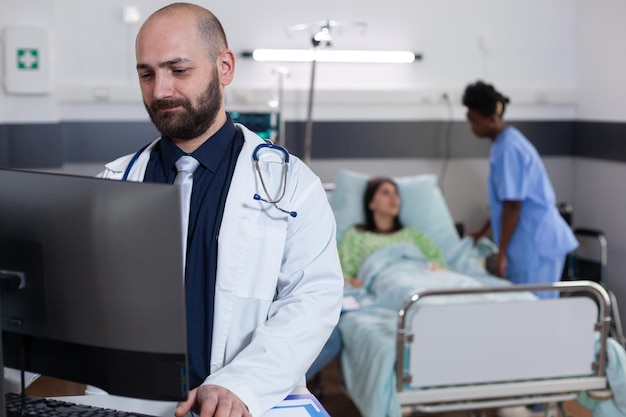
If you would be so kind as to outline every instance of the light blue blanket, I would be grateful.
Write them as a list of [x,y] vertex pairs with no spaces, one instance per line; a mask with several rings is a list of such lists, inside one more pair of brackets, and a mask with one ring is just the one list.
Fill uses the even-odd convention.
[[[363,288],[356,289],[347,289],[346,293],[354,296],[365,306],[375,306],[391,310],[398,311],[409,294],[419,290],[449,288],[466,288],[486,286],[498,286],[509,285],[507,281],[492,276],[486,273],[478,263],[464,262],[460,271],[455,263],[450,264],[451,269],[432,270],[429,263],[416,246],[408,244],[397,244],[382,248],[367,258],[361,267],[358,276],[364,280]],[[483,300],[491,295],[471,296],[438,297],[428,301],[437,303],[464,302],[478,298]],[[516,294],[508,297],[528,299],[527,295]],[[459,257],[451,259],[455,261]]]
[[[398,312],[408,295],[418,290],[509,285],[506,281],[488,275],[476,261],[476,249],[469,240],[463,240],[447,259],[451,268],[461,268],[468,272],[462,273],[451,270],[428,270],[425,258],[415,246],[400,244],[386,247],[376,252],[365,261],[358,275],[365,280],[363,288],[345,291],[361,301],[362,309],[344,313],[339,322],[344,346],[341,358],[342,370],[348,393],[364,417],[400,417],[401,411],[396,392],[395,359],[395,343]],[[426,303],[470,302],[495,299],[503,301],[515,299],[523,300],[534,299],[533,295],[526,293],[503,293],[465,296],[440,296],[420,301]]]
[[[418,249],[410,245],[395,245],[379,250],[369,257],[360,269],[359,276],[365,280],[363,288],[345,291],[361,301],[362,309],[343,313],[339,322],[344,346],[341,358],[342,370],[348,393],[363,417],[401,417],[401,408],[397,397],[395,369],[397,314],[408,295],[419,290],[450,288],[509,285],[507,281],[488,275],[475,261],[477,248],[464,240],[446,259],[453,270],[429,271],[426,266],[426,260]],[[593,411],[593,417],[626,417],[626,354],[623,347],[610,338],[607,347],[607,377],[614,396],[611,400],[599,402],[591,399],[583,394],[579,397],[579,402]],[[497,301],[526,300],[536,298],[530,293],[499,293],[492,294],[465,296],[441,296],[423,299],[419,303],[438,303],[467,302],[488,300]]]
[[[626,351],[615,339],[607,338],[606,359],[606,376],[613,395],[612,399],[601,401],[592,399],[584,392],[580,394],[577,400],[581,404],[592,411],[593,417],[626,417]],[[599,340],[595,350],[599,350]]]

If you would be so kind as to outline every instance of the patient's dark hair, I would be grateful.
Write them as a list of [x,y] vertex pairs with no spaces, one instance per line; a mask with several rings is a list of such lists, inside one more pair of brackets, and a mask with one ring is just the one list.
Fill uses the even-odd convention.
[[475,83],[467,86],[463,95],[462,102],[464,106],[479,113],[484,116],[488,117],[496,113],[501,117],[503,116],[506,106],[510,101],[508,97],[499,92],[490,84],[485,83],[482,81],[478,81]]
[[[363,207],[365,215],[365,223],[357,226],[358,229],[373,232],[378,232],[372,211],[369,207],[370,203],[373,199],[375,194],[381,185],[388,183],[392,184],[397,189],[397,185],[391,178],[383,177],[376,177],[369,180],[366,186],[363,196]],[[394,221],[392,232],[398,231],[403,227],[398,217],[396,217]]]

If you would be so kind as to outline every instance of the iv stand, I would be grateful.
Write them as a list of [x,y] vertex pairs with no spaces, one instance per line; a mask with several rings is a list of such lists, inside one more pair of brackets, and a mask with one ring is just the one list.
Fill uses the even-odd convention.
[[314,41],[313,46],[313,56],[311,70],[311,74],[309,91],[308,100],[307,119],[305,128],[304,151],[304,161],[306,165],[310,166],[311,162],[312,131],[312,115],[313,105],[314,91],[314,87],[316,68],[316,54],[315,54],[317,46]]
[[307,119],[305,129],[303,161],[309,166],[311,162],[312,132],[312,114],[313,108],[314,88],[317,59],[317,48],[321,43],[329,47],[332,39],[331,32],[331,28],[339,26],[366,26],[361,22],[340,21],[330,20],[325,20],[323,21],[294,25],[287,29],[291,32],[306,29],[317,28],[318,32],[313,35],[311,39],[313,50],[313,54],[311,62],[311,74],[308,100]]
[[284,88],[283,81],[284,77],[289,75],[289,69],[282,67],[277,67],[273,69],[273,71],[277,78],[277,90],[275,98],[270,101],[270,107],[277,107],[277,134],[274,143],[278,145],[285,146],[286,142],[286,131],[284,114]]

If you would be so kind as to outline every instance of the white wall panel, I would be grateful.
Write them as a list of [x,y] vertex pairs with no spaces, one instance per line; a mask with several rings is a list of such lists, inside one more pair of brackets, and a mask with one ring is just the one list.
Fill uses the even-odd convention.
[[[271,3],[234,0],[227,2],[200,3],[210,7],[221,19],[227,32],[231,48],[237,53],[259,47],[308,48],[310,33],[298,32],[289,35],[285,29],[289,25],[327,19],[362,21],[367,23],[367,29],[344,28],[335,32],[334,48],[355,49],[407,49],[424,54],[424,60],[408,65],[318,64],[315,85],[318,91],[375,91],[460,92],[468,82],[486,76],[505,92],[520,91],[530,92],[531,99],[522,99],[524,103],[543,105],[563,102],[555,92],[565,91],[570,105],[576,96],[577,3],[570,0],[507,2],[505,8],[498,0],[482,0],[470,2],[463,0],[394,0],[390,3],[322,0],[318,2],[300,2],[296,8],[289,0],[276,0]],[[126,24],[122,21],[122,10],[127,1],[86,2],[82,0],[0,0],[6,11],[0,19],[0,24],[39,24],[49,28],[52,36],[53,82],[61,102],[119,102],[138,100],[134,64],[134,40],[140,23]],[[232,89],[244,91],[254,89],[270,92],[274,85],[272,74],[275,64],[240,59]],[[291,112],[297,119],[303,115],[310,78],[310,64],[288,64],[291,73],[284,81],[285,90],[297,92],[299,101],[292,105]],[[133,3],[144,18],[169,1],[137,0]],[[37,120],[38,116],[34,111],[22,116],[13,113],[4,117]],[[325,108],[315,110],[314,117],[325,117]],[[357,105],[358,101],[341,104],[349,115],[350,104]],[[397,105],[401,108],[408,107],[398,97]],[[532,22],[533,30],[528,30],[528,22]],[[37,105],[37,98],[32,98],[33,106]],[[63,110],[64,118],[71,108]]]
[[583,227],[597,229],[603,232],[607,238],[608,256],[608,275],[609,287],[617,294],[623,319],[626,319],[626,260],[626,219],[625,215],[626,199],[626,164],[622,163],[580,158],[574,158],[574,169],[575,197],[573,205],[574,209],[574,223],[576,227]]
[[579,119],[611,121],[626,121],[626,106],[623,101],[626,94],[626,54],[624,54],[623,41],[626,37],[626,2],[619,0],[579,0],[578,58],[577,63],[579,78],[578,90],[579,94]]

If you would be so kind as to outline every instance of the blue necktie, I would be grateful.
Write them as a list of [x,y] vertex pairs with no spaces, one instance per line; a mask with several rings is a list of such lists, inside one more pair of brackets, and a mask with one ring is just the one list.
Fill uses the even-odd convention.
[[189,155],[184,155],[177,160],[175,164],[177,170],[177,174],[173,183],[181,188],[181,209],[182,231],[183,255],[183,265],[186,265],[187,240],[191,194],[193,185],[193,173],[199,165],[199,161]]

